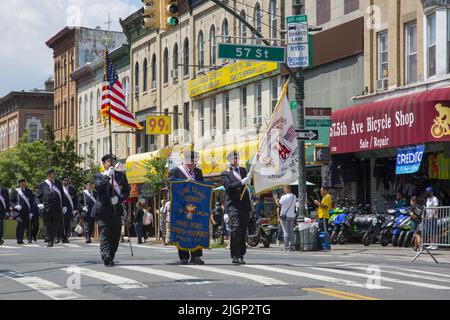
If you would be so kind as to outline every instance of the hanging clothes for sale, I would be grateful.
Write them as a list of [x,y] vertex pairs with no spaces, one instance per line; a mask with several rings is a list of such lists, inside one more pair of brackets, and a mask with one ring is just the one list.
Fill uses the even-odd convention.
[[428,178],[431,179],[438,179],[439,173],[438,157],[434,154],[433,154],[429,156],[428,161]]
[[437,157],[438,167],[438,179],[441,180],[450,180],[450,158],[446,158],[444,153],[440,153]]
[[378,192],[379,188],[380,182],[382,182],[384,186],[385,190],[389,190],[390,188],[388,176],[389,176],[389,164],[388,159],[376,159],[373,174],[374,178],[376,178],[376,189]]

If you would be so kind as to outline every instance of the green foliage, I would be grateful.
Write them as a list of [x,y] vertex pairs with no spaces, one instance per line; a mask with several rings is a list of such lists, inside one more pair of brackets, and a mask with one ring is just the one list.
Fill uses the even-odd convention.
[[46,126],[45,131],[46,141],[39,140],[30,142],[28,132],[26,132],[15,146],[4,152],[0,153],[0,185],[9,188],[16,187],[18,178],[25,178],[28,182],[29,189],[36,190],[38,184],[45,180],[49,168],[53,168],[57,173],[58,177],[65,175],[70,177],[74,186],[78,189],[81,185],[82,179],[82,171],[79,165],[84,158],[77,156],[75,141],[67,136],[65,140],[59,141],[55,141],[55,137],[50,126]]
[[144,166],[146,173],[143,193],[145,196],[150,197],[159,195],[160,191],[166,186],[166,181],[168,176],[168,172],[167,163],[168,159],[163,157],[159,158],[153,158],[149,160],[145,161]]
[[100,167],[99,163],[95,160],[95,153],[93,148],[91,148],[90,151],[85,160],[87,161],[87,168],[84,172],[84,182],[88,181],[92,182],[96,173],[100,172]]

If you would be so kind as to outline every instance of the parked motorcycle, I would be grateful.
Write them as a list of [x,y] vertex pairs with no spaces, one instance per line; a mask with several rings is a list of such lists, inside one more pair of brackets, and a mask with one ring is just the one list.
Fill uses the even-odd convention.
[[380,245],[384,247],[388,245],[391,241],[393,234],[393,227],[397,210],[395,209],[388,209],[384,220],[381,226],[380,236],[379,239]]
[[[402,231],[402,228],[406,228],[405,229],[410,227],[410,222],[411,218],[410,217],[409,210],[406,208],[399,208],[398,211],[398,215],[395,219],[392,227],[393,231],[393,234],[391,242],[394,247],[396,247],[400,245],[400,240],[402,241],[401,244],[403,244],[403,242],[404,238],[399,238]],[[405,233],[403,236],[404,237]]]
[[333,219],[329,228],[330,234],[330,243],[333,244],[337,244],[338,240],[338,235],[342,228],[347,216],[348,210],[347,208],[341,208],[343,209],[339,209],[338,213]]
[[278,226],[270,225],[270,218],[261,218],[256,221],[255,225],[249,227],[249,232],[247,238],[247,242],[249,246],[254,247],[258,246],[262,242],[265,248],[269,248],[271,243],[274,235],[278,230]]
[[[359,205],[357,209],[352,207],[346,217],[342,227],[337,237],[338,244],[343,244],[350,240],[358,240],[359,238],[360,242],[369,231],[369,235],[371,235],[372,225],[374,224],[373,220],[379,220],[376,216],[372,214],[372,210],[370,205],[362,206],[364,205]],[[370,237],[366,236],[366,242],[370,241]]]

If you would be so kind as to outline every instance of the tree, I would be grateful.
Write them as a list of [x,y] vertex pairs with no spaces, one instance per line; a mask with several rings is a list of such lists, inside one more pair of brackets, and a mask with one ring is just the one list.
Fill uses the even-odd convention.
[[156,158],[152,158],[144,162],[144,167],[146,171],[145,179],[144,188],[143,192],[145,196],[150,197],[158,197],[161,191],[166,185],[168,175],[168,171],[167,164],[168,159],[164,157],[158,157]]

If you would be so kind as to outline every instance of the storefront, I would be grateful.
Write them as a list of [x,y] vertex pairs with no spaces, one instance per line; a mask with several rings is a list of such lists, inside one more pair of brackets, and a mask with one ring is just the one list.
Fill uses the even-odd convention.
[[[333,113],[330,131],[330,143],[333,162],[323,170],[323,183],[332,187],[337,197],[347,196],[359,203],[372,203],[376,199],[382,208],[384,201],[394,201],[395,191],[401,191],[408,198],[414,195],[422,196],[424,189],[428,186],[433,186],[437,196],[441,195],[442,201],[447,201],[450,194],[450,88],[444,88],[350,107],[339,110]],[[405,146],[425,144],[425,152],[421,161],[420,169],[416,173],[396,175],[396,169],[398,149]]]

